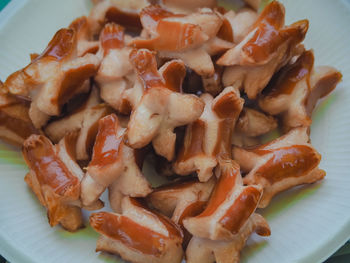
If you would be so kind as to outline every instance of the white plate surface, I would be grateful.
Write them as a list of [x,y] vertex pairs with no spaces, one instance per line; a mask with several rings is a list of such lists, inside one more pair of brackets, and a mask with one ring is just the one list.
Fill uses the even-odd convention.
[[[350,30],[350,13],[349,2],[338,0],[286,0],[287,23],[307,17],[310,21],[310,29],[305,42],[307,47],[314,49],[317,64],[333,65],[343,72],[343,82],[337,87],[336,91],[319,105],[314,115],[311,136],[313,144],[321,153],[323,157],[321,167],[327,171],[326,179],[320,183],[291,190],[276,197],[267,209],[260,211],[269,221],[272,231],[271,237],[263,239],[253,235],[242,254],[242,262],[321,262],[329,256],[350,237]],[[22,180],[27,170],[19,152],[7,145],[0,143],[0,253],[12,262],[114,262],[118,258],[94,253],[97,234],[89,227],[75,234],[68,233],[57,227],[51,229],[47,223],[46,212]],[[29,62],[29,54],[42,51],[55,32],[60,28],[66,26],[76,17],[87,13],[91,6],[89,0],[13,0],[0,14],[0,79],[5,80],[8,75]]]

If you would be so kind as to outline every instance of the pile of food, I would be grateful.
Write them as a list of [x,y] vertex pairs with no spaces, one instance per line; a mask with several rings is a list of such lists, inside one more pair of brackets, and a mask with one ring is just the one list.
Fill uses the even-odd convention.
[[[238,262],[240,253],[251,233],[255,232],[261,236],[270,236],[270,229],[266,220],[256,212],[256,208],[265,208],[276,194],[298,185],[313,183],[324,178],[326,172],[318,168],[321,156],[311,144],[309,137],[312,111],[319,100],[329,94],[341,79],[341,73],[329,66],[315,66],[313,51],[306,49],[302,43],[308,30],[308,20],[303,20],[285,26],[285,10],[281,3],[273,0],[258,14],[259,1],[247,1],[250,5],[234,11],[219,7],[214,0],[191,1],[173,0],[96,0],[89,16],[77,18],[69,26],[58,31],[41,54],[31,54],[31,64],[11,74],[0,86],[0,137],[6,141],[22,146],[23,156],[29,168],[25,181],[46,209],[50,226],[60,225],[68,231],[75,231],[83,227],[82,209],[97,210],[105,206],[100,196],[108,189],[109,205],[114,212],[102,211],[91,214],[89,224],[100,234],[96,250],[114,253],[131,262],[181,262],[184,257],[188,263]],[[154,188],[141,171],[146,156],[151,156],[159,176],[167,177],[169,183]],[[263,144],[262,137],[279,130],[280,137]]]

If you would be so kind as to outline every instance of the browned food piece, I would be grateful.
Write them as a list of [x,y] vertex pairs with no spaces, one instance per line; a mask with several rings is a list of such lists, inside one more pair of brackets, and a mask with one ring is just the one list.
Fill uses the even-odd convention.
[[134,196],[138,197],[145,196],[151,192],[151,186],[144,177],[139,167],[137,152],[125,145],[123,141],[125,133],[125,129],[120,127],[117,116],[114,113],[101,119],[99,123],[98,133],[94,145],[92,159],[87,168],[87,171],[82,181],[81,198],[84,205],[89,205],[97,200],[106,188],[110,186],[110,200],[112,208],[119,211],[119,206],[121,194]]
[[216,171],[219,177],[218,181],[210,197],[208,204],[203,212],[196,216],[187,218],[183,220],[183,225],[193,236],[215,240],[229,240],[235,237],[256,209],[262,194],[262,188],[254,185],[243,186],[243,181],[240,172],[240,167],[236,162],[229,159],[219,159],[219,165]]
[[90,158],[98,127],[98,121],[103,117],[109,114],[111,110],[107,105],[103,104],[99,104],[100,100],[99,98],[97,89],[93,88],[88,98],[85,103],[65,117],[49,123],[44,131],[49,138],[55,143],[56,143],[67,134],[75,131],[79,131],[78,137],[76,143],[76,156],[77,160],[87,160]]
[[7,92],[3,87],[3,84],[0,80],[0,138],[5,141],[12,144],[17,146],[21,146],[26,138],[27,138],[32,134],[38,134],[39,132],[33,125],[29,117],[28,113],[30,104],[30,100],[26,98],[18,96],[13,95]]
[[232,10],[225,12],[223,16],[223,23],[218,33],[218,37],[228,41],[233,42],[237,44],[243,40],[245,36],[249,33],[252,28],[258,17],[258,13],[250,8],[242,8],[236,13]]
[[222,75],[224,68],[219,66],[215,66],[215,72],[213,76],[207,77],[201,77],[202,79],[202,83],[204,91],[215,97],[216,96],[224,89],[222,82]]
[[233,147],[233,158],[241,165],[241,169],[248,174],[244,178],[244,183],[250,185],[260,185],[263,189],[263,195],[259,205],[260,209],[266,207],[269,203],[273,196],[280,192],[301,184],[313,183],[322,179],[326,175],[325,171],[318,168],[322,156],[317,152],[309,142],[309,137],[307,131],[307,127],[295,128],[285,135],[266,144],[250,149],[244,149],[237,147]]
[[273,117],[265,114],[257,110],[252,109],[247,107],[244,107],[236,124],[236,132],[241,133],[249,137],[256,137],[267,133],[277,128],[278,124],[276,119]]
[[223,80],[224,86],[232,85],[236,83],[242,87],[250,99],[255,99],[260,92],[264,89],[275,72],[288,63],[293,56],[300,54],[303,48],[299,43],[303,40],[308,29],[308,20],[303,20],[296,22],[289,26],[284,25],[285,10],[282,4],[277,1],[273,1],[268,5],[264,9],[255,23],[251,28],[248,34],[235,46],[226,52],[217,62],[218,65],[229,66],[224,70]]
[[227,87],[214,99],[210,94],[204,94],[200,97],[205,103],[205,108],[200,118],[196,121],[190,124],[187,128],[183,146],[180,151],[174,164],[174,171],[178,174],[183,175],[187,175],[193,172],[197,172],[198,177],[201,182],[207,181],[212,175],[212,170],[217,164],[217,156],[224,154],[230,157],[231,139],[232,133],[237,119],[243,107],[243,99],[241,99],[238,91],[232,87]]
[[98,49],[98,41],[93,40],[93,36],[91,31],[89,27],[88,20],[86,16],[82,16],[74,20],[69,26],[69,28],[73,29],[76,33],[77,37],[77,52],[78,56],[82,56],[86,54],[87,53],[96,53]]
[[150,4],[148,0],[94,0],[94,6],[91,10],[88,18],[89,26],[94,34],[98,35],[106,23],[113,22],[121,25],[129,30],[139,32],[137,31],[141,31],[142,27],[140,20],[139,13],[143,8]]
[[101,98],[116,110],[124,114],[130,114],[132,108],[130,102],[124,92],[134,86],[135,76],[132,65],[129,60],[129,56],[132,49],[130,47],[126,47],[124,43],[124,29],[119,25],[112,23],[107,23],[100,34],[100,45],[97,55],[101,60],[101,64],[96,76],[95,75],[95,80],[100,89]]
[[185,75],[185,67],[181,61],[177,60],[168,61],[158,72],[155,55],[150,50],[141,49],[139,50],[133,50],[130,55],[131,60],[137,72],[140,82],[143,86],[143,93],[138,104],[131,115],[127,130],[127,143],[133,148],[141,148],[152,142],[154,148],[157,154],[163,156],[169,160],[172,160],[174,155],[176,135],[173,131],[175,127],[182,126],[192,122],[199,118],[204,108],[204,104],[197,96],[186,94],[181,94],[181,88],[182,82]]
[[220,14],[210,9],[201,9],[194,13],[188,15],[180,14],[175,14],[156,5],[145,7],[140,14],[142,24],[150,38],[146,39],[139,38],[132,41],[130,45],[137,48],[145,48],[157,51],[160,57],[171,58],[175,58],[183,60],[186,65],[197,73],[202,76],[208,77],[214,75],[214,67],[211,56],[221,53],[232,47],[234,44],[216,37],[222,23],[222,18]]
[[259,214],[253,213],[244,225],[239,231],[231,240],[213,240],[197,237],[193,237],[190,242],[187,248],[186,253],[186,262],[189,263],[239,263],[240,259],[240,253],[250,235],[254,232],[261,236],[270,236],[270,229],[268,224],[266,220]]
[[4,84],[4,88],[13,94],[33,97],[29,114],[36,128],[40,128],[47,122],[50,116],[58,116],[61,112],[61,107],[71,98],[75,95],[81,93],[86,86],[82,83],[96,73],[100,62],[98,58],[92,54],[87,54],[81,57],[78,56],[78,42],[77,33],[72,29],[63,28],[58,31],[50,42],[45,50],[38,56],[26,67],[10,75]]
[[183,256],[182,245],[182,232],[180,228],[168,218],[152,211],[140,204],[135,198],[124,197],[122,201],[122,214],[103,212],[95,213],[90,216],[90,224],[97,232],[101,234],[97,242],[96,251],[103,251],[120,255],[123,259],[137,263],[159,263],[163,262],[176,263],[180,263]]
[[293,128],[301,126],[310,126],[312,121],[311,118],[312,112],[318,100],[326,96],[335,89],[336,85],[341,81],[342,76],[340,72],[333,68],[322,66],[314,68],[314,56],[312,51],[306,51],[292,64],[290,64],[281,69],[271,81],[268,86],[264,91],[262,96],[259,100],[259,105],[261,109],[270,114],[280,116],[282,121],[283,130],[288,131]]
[[200,8],[214,8],[218,5],[216,0],[193,0],[189,1],[185,0],[158,0],[159,4],[163,6],[167,9],[170,10],[175,13],[189,13],[194,12]]
[[191,238],[191,234],[187,230],[183,228],[183,220],[188,217],[192,217],[198,215],[204,210],[216,181],[214,177],[207,182],[203,183],[194,178],[180,181],[156,188],[147,198],[148,202],[155,208],[172,219],[172,221],[181,226],[184,232],[184,238],[183,247],[186,247]]
[[25,179],[26,182],[36,195],[42,205],[46,207],[48,212],[49,225],[53,226],[60,224],[66,229],[73,232],[83,226],[81,210],[79,206],[80,182],[81,172],[79,166],[73,163],[68,153],[60,146],[55,146],[45,137],[41,135],[32,135],[23,143],[23,156],[30,170]]

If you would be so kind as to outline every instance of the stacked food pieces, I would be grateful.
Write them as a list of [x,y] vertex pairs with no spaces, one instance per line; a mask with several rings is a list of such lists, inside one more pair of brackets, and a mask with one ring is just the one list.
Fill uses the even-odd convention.
[[[298,185],[314,183],[324,178],[326,172],[318,168],[322,157],[312,145],[309,137],[312,113],[318,101],[330,93],[341,80],[341,73],[331,67],[314,65],[313,50],[307,50],[302,43],[308,30],[308,20],[303,20],[285,26],[285,10],[281,3],[273,0],[258,14],[259,1],[250,0],[244,8],[234,11],[218,6],[215,0],[193,1],[169,0],[148,1],[144,0],[96,0],[88,17],[77,18],[69,26],[58,31],[41,54],[32,54],[29,65],[11,74],[0,88],[0,138],[21,146],[24,158],[29,168],[25,181],[46,209],[51,227],[59,224],[68,231],[75,231],[84,226],[82,210],[99,210],[106,205],[101,199],[103,192],[108,191],[110,210],[94,212],[90,217],[89,224],[100,234],[96,250],[114,253],[131,262],[181,262],[184,257],[189,263],[238,262],[246,241],[254,231],[261,236],[269,236],[271,231],[267,222],[255,209],[267,207],[276,194]],[[155,160],[160,175],[166,177],[168,184],[153,187],[151,177],[143,172],[144,159]],[[277,131],[281,136],[267,142],[263,137]]]

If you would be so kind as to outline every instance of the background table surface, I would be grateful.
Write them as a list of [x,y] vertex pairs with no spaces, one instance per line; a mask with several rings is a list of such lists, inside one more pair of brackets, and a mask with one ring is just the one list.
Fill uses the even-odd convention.
[[[327,263],[349,263],[350,261],[350,241],[349,241],[342,247],[326,261],[324,262]],[[0,0],[0,11],[11,1],[9,0]],[[5,263],[7,262],[0,254],[0,263]],[[350,3],[350,0],[344,0],[347,1]]]

